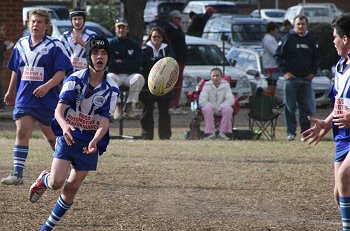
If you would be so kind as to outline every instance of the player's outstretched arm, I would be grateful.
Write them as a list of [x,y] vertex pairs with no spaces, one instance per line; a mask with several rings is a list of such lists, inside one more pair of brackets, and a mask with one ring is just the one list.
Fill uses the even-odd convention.
[[102,117],[99,128],[97,130],[94,136],[94,137],[89,143],[88,147],[85,147],[84,150],[83,150],[85,154],[91,154],[96,152],[97,150],[97,144],[104,136],[107,132],[109,128],[109,119],[105,117]]
[[41,97],[45,96],[50,89],[56,86],[61,83],[65,76],[66,71],[59,71],[54,74],[54,75],[49,81],[35,89],[33,92],[33,94],[37,97]]
[[313,125],[314,123],[314,126],[307,130],[302,133],[305,142],[308,142],[308,144],[313,144],[314,142],[315,146],[328,132],[331,129],[332,125],[332,117],[333,117],[332,113],[324,120],[323,120],[318,119],[308,116],[308,118]]

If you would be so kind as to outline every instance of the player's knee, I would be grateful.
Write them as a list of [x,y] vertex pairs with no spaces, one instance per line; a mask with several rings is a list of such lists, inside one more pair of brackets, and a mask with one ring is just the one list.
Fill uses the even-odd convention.
[[66,179],[54,179],[50,181],[49,180],[49,185],[50,189],[54,190],[58,190],[58,189],[62,188],[63,184],[64,186],[65,180]]
[[338,178],[339,178],[342,185],[342,187],[348,187],[349,184],[350,186],[350,172],[346,169],[342,169],[341,167],[338,171]]

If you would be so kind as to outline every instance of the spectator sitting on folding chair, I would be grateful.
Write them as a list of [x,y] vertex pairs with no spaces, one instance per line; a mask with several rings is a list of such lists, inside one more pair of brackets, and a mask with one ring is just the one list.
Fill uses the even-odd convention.
[[213,68],[211,71],[211,80],[206,82],[199,96],[199,105],[202,111],[203,116],[205,121],[205,132],[204,139],[212,139],[216,138],[215,129],[214,119],[214,115],[221,115],[222,117],[220,124],[220,128],[219,132],[218,137],[225,140],[230,140],[232,136],[232,118],[233,110],[232,106],[234,103],[234,97],[231,90],[230,86],[228,82],[222,79],[222,73],[221,69],[217,68]]

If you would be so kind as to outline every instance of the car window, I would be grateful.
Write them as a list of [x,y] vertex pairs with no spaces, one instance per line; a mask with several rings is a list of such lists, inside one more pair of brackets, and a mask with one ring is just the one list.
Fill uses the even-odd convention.
[[188,45],[188,57],[190,57],[186,63],[186,65],[223,65],[224,59],[226,65],[228,64],[227,60],[223,58],[223,54],[219,48],[215,45]]
[[283,17],[284,16],[284,12],[269,11],[267,11],[266,10],[265,15],[269,17],[274,17],[272,18],[277,17]]
[[232,39],[233,41],[244,42],[250,42],[261,41],[265,33],[266,29],[266,25],[264,24],[233,24],[232,27]]
[[216,13],[225,14],[238,14],[239,11],[238,10],[237,6],[231,5],[224,5],[214,4],[216,5],[211,5],[211,7],[213,7],[216,11]]
[[305,7],[303,10],[305,16],[310,17],[324,17],[322,16],[326,17],[330,15],[330,13],[328,9],[329,8],[309,8]]
[[173,10],[177,10],[181,12],[182,12],[183,8],[184,8],[184,4],[182,3],[161,3],[163,4],[159,4],[158,9],[158,13],[160,14],[167,15]]

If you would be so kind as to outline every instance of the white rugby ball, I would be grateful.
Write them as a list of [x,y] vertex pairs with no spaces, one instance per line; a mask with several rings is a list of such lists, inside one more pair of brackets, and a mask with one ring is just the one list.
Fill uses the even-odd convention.
[[165,57],[156,62],[153,66],[149,74],[148,79],[148,87],[151,93],[156,96],[161,96],[168,93],[169,92],[173,89],[177,81],[179,73],[179,69],[178,64],[174,58],[170,57]]

